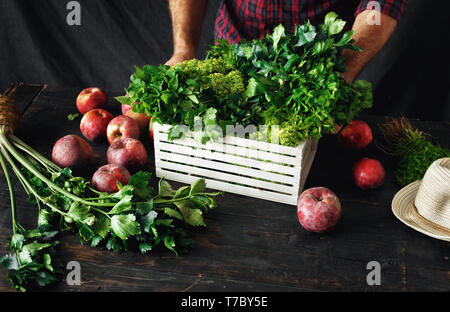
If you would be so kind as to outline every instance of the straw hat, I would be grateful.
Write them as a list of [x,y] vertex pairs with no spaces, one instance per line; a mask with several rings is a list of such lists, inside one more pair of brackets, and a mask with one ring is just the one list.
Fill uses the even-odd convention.
[[407,225],[424,234],[440,240],[450,241],[450,158],[441,158],[432,163],[425,174],[423,179],[412,183],[400,190],[395,196],[392,202],[392,211],[397,218]]

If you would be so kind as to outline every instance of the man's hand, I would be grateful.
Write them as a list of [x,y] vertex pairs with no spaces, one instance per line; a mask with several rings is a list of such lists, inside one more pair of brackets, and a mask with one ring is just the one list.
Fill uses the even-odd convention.
[[166,65],[170,67],[171,67],[178,64],[183,62],[184,61],[192,59],[195,57],[195,53],[185,53],[181,54],[175,54],[164,64]]
[[169,5],[171,14],[173,34],[173,41],[174,51],[172,56],[166,63],[166,65],[171,66],[195,57],[195,53],[199,43],[200,39],[203,22],[206,12],[208,0],[170,0]]
[[374,11],[366,10],[357,15],[353,28],[352,28],[355,33],[352,38],[355,39],[355,44],[364,50],[363,52],[359,52],[350,50],[344,50],[343,55],[348,72],[344,74],[344,79],[349,82],[354,80],[359,73],[374,56],[378,53],[388,40],[390,38],[398,23],[395,19],[380,12],[380,25],[370,25],[368,22],[368,18],[370,14],[374,14]]

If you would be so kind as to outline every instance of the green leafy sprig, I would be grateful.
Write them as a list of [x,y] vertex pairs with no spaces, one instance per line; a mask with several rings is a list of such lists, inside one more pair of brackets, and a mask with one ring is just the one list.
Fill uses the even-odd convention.
[[413,127],[407,118],[403,117],[399,119],[395,118],[388,119],[385,123],[380,125],[380,129],[384,137],[384,143],[379,145],[380,149],[389,154],[398,158],[397,168],[395,172],[397,182],[402,186],[404,186],[418,180],[422,179],[428,168],[435,160],[446,157],[450,157],[450,150],[431,140],[431,136]]
[[61,280],[63,272],[63,267],[61,261],[55,256],[56,252],[55,247],[60,243],[53,238],[58,234],[58,231],[46,231],[42,229],[26,230],[17,224],[16,232],[9,240],[9,245],[12,252],[0,258],[0,264],[9,270],[7,277],[15,289],[23,292],[30,288],[43,287],[59,280]]

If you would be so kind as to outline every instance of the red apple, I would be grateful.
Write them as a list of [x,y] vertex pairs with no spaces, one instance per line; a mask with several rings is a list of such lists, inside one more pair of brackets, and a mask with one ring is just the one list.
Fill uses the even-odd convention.
[[[134,104],[130,105],[125,104],[121,104],[121,110],[123,115],[125,115],[127,111],[131,109]],[[124,95],[125,97],[129,97],[129,95],[127,94]]]
[[143,113],[136,113],[131,109],[126,111],[125,115],[132,118],[138,122],[140,129],[141,133],[142,133],[148,129],[150,120],[152,118]]
[[82,133],[88,140],[92,141],[102,139],[106,137],[106,130],[109,123],[113,118],[112,114],[107,111],[103,109],[93,109],[86,113],[83,117],[80,124],[80,129]]
[[355,182],[357,186],[363,189],[371,189],[376,188],[382,185],[384,181],[385,175],[385,171],[383,167],[379,161],[374,159],[367,158],[363,158],[356,163],[353,169],[353,174]]
[[339,220],[341,215],[341,206],[338,197],[329,189],[322,187],[316,187],[304,191],[300,196],[298,200],[297,211],[298,220],[299,220],[301,224],[306,230],[314,232],[322,233],[335,226]]
[[371,129],[367,123],[363,121],[359,120],[353,120],[351,123],[344,127],[340,133],[339,132],[338,139],[339,143],[351,149],[362,149],[369,145],[372,141],[372,133]]
[[52,155],[52,159],[54,163],[62,167],[78,167],[90,164],[93,160],[93,152],[92,148],[88,143],[78,136],[74,135],[67,135],[56,142],[53,148]]
[[121,104],[121,110],[123,115],[125,115],[127,111],[131,110],[132,108],[132,106],[131,105]]
[[116,165],[112,164],[108,164],[99,168],[94,174],[92,178],[92,184],[97,190],[102,192],[113,193],[119,191],[117,183],[119,181],[121,185],[125,185],[129,182],[130,178],[130,174],[127,169],[121,166]]
[[108,149],[107,154],[107,158],[109,163],[119,165],[124,167],[130,170],[139,170],[146,164],[147,160],[147,153],[145,148],[143,144],[138,140],[130,138],[125,138],[123,139],[115,140]]
[[[153,126],[155,125],[151,123],[150,122],[149,127],[149,136],[152,141],[154,140],[154,131]],[[151,124],[151,127],[150,125]]]
[[112,144],[115,140],[123,138],[133,138],[138,139],[140,134],[139,124],[133,118],[124,115],[120,115],[111,120],[107,127],[107,137],[110,144]]
[[97,88],[88,88],[81,91],[76,100],[76,105],[80,113],[84,115],[89,111],[96,108],[106,108],[107,104],[107,96],[101,89]]

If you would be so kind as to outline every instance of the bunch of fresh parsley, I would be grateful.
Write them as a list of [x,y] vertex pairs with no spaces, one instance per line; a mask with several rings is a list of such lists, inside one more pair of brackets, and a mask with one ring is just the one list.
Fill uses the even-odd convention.
[[[4,130],[4,126],[0,126],[0,161],[10,192],[13,234],[9,242],[12,253],[1,258],[0,263],[9,270],[8,278],[16,289],[22,291],[35,286],[44,286],[59,279],[62,270],[54,251],[58,242],[55,238],[59,232],[70,231],[78,233],[81,243],[113,250],[118,253],[134,248],[144,254],[161,245],[176,253],[186,251],[196,243],[188,236],[189,227],[206,226],[203,214],[216,207],[215,197],[223,193],[207,193],[205,181],[201,178],[192,184],[175,190],[165,180],[160,179],[157,191],[149,185],[151,174],[147,172],[139,172],[133,175],[127,185],[118,185],[119,191],[112,194],[99,192],[89,186],[89,182],[81,177],[74,177],[69,167],[62,169],[38,153],[18,138]],[[9,168],[13,171],[32,202],[39,206],[38,229],[26,230],[16,220],[16,207],[13,187],[9,173]]]
[[[370,82],[360,80],[349,84],[342,78],[346,69],[341,53],[344,48],[361,51],[354,43],[352,30],[342,34],[345,24],[333,11],[326,15],[324,22],[316,27],[308,22],[302,25],[297,25],[294,32],[287,32],[281,24],[263,38],[250,41],[243,40],[238,44],[232,45],[220,40],[218,45],[212,47],[204,61],[195,60],[187,61],[171,68],[161,65],[157,67],[146,65],[142,70],[137,68],[126,91],[128,96],[116,98],[120,103],[131,105],[135,103],[132,110],[153,116],[153,121],[172,125],[185,124],[192,130],[198,121],[205,127],[218,126],[224,131],[227,125],[279,125],[280,145],[295,146],[308,137],[318,139],[326,132],[335,132],[334,124],[344,124],[349,122],[362,110],[372,106],[372,91]],[[205,133],[204,142],[214,137],[214,133]]]

